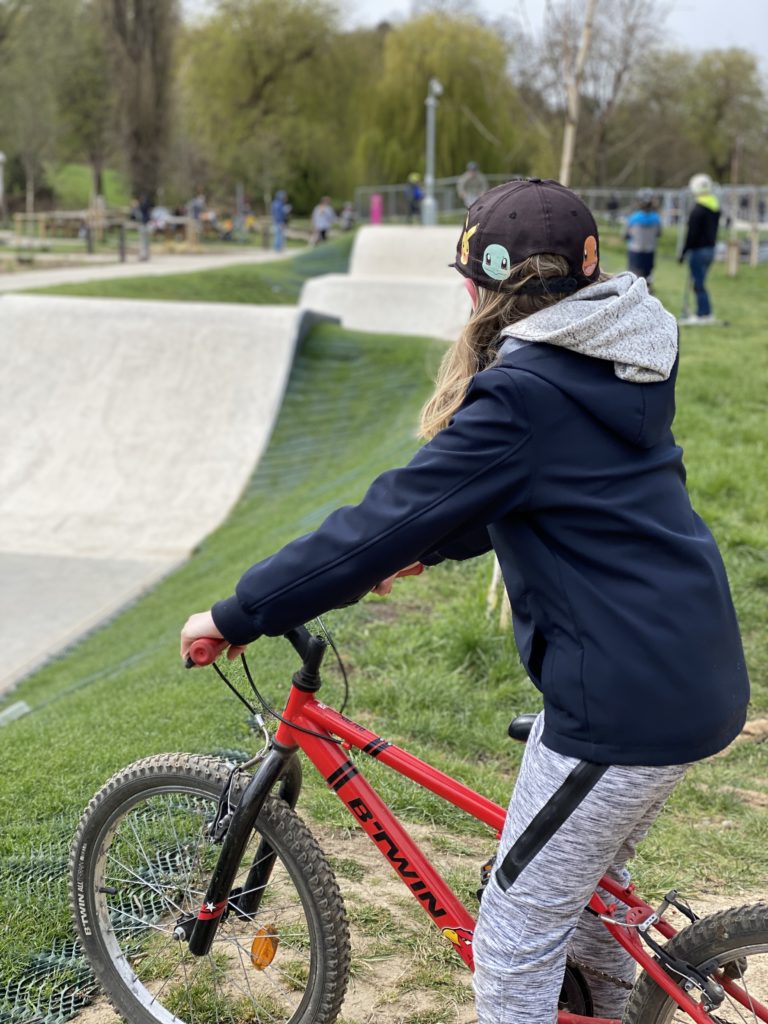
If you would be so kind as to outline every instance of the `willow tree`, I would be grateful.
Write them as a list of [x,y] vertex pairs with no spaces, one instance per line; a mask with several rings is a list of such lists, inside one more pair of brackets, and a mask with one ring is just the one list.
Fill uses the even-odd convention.
[[513,172],[527,168],[511,165],[516,155],[521,117],[516,91],[506,73],[510,47],[502,34],[473,18],[429,12],[390,30],[385,38],[382,73],[370,96],[370,118],[357,146],[358,173],[362,181],[404,181],[410,172],[423,169],[425,146],[425,101],[429,79],[435,76],[444,88],[437,114],[436,145],[436,173],[438,177],[460,174],[469,160],[475,161],[487,172]]

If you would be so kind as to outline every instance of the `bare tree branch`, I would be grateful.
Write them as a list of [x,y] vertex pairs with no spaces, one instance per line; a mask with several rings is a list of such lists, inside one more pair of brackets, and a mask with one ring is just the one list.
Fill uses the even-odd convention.
[[563,185],[569,185],[575,145],[576,133],[579,118],[580,92],[586,62],[591,42],[593,24],[598,0],[587,0],[587,8],[578,51],[575,62],[568,76],[567,85],[567,109],[559,179]]

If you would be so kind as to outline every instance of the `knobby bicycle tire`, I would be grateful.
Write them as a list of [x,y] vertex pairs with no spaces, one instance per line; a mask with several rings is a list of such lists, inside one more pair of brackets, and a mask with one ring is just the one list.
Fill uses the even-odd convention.
[[[697,967],[712,961],[758,1002],[768,1006],[768,903],[762,902],[729,909],[705,917],[685,928],[670,940],[664,948],[676,957]],[[690,1018],[645,972],[639,978],[631,993],[624,1017],[625,1024],[669,1024],[674,1021],[690,1022]],[[712,1019],[722,1024],[746,1024],[758,1020],[754,1013],[726,995],[724,1002],[711,1012]]]
[[[168,1024],[175,1019],[195,1024],[259,1024],[263,1021],[291,1024],[333,1024],[340,1010],[348,981],[350,952],[347,920],[341,893],[323,853],[301,819],[282,800],[270,795],[258,818],[234,884],[242,886],[262,840],[278,855],[265,886],[259,886],[260,902],[254,913],[227,910],[208,956],[197,958],[173,935],[180,922],[198,912],[221,847],[210,840],[210,826],[231,765],[215,759],[175,753],[143,759],[115,774],[91,801],[82,818],[72,844],[70,858],[71,905],[77,931],[95,975],[117,1012],[134,1024]],[[236,804],[248,779],[237,776],[230,796]]]

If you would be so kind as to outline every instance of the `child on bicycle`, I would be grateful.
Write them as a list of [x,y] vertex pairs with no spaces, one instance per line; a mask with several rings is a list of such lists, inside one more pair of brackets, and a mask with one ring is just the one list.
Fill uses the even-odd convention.
[[338,509],[319,528],[246,571],[232,595],[186,621],[180,641],[183,658],[198,636],[223,637],[232,657],[261,634],[276,635],[372,589],[385,594],[400,571],[496,551],[513,611],[515,637],[524,666],[542,695],[544,708],[532,731],[513,793],[496,864],[580,760],[610,766],[562,826],[505,891],[493,873],[483,896],[474,942],[476,998],[479,1024],[553,1024],[568,951],[580,962],[603,973],[588,976],[597,1014],[620,1017],[635,965],[595,918],[582,913],[602,873],[626,879],[625,864],[690,763],[718,752],[735,739],[745,721],[749,685],[726,573],[714,540],[689,503],[682,458],[671,431],[678,360],[676,322],[634,274],[602,275],[596,222],[579,197],[555,182],[532,179],[499,185],[469,206],[454,265],[465,278],[474,309],[458,342],[445,354],[435,392],[422,412],[422,433],[429,439],[407,466],[380,475],[357,506]]

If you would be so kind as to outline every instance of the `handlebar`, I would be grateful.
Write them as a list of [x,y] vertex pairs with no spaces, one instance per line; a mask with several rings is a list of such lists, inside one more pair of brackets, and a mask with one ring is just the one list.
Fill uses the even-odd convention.
[[226,648],[228,645],[226,641],[219,639],[206,637],[197,639],[191,643],[186,663],[187,668],[208,666],[214,662]]
[[[190,646],[188,656],[185,663],[187,668],[210,666],[219,657],[228,646],[227,641],[216,638],[207,637],[194,640]],[[311,635],[306,626],[301,625],[284,634],[304,662],[310,650]]]

